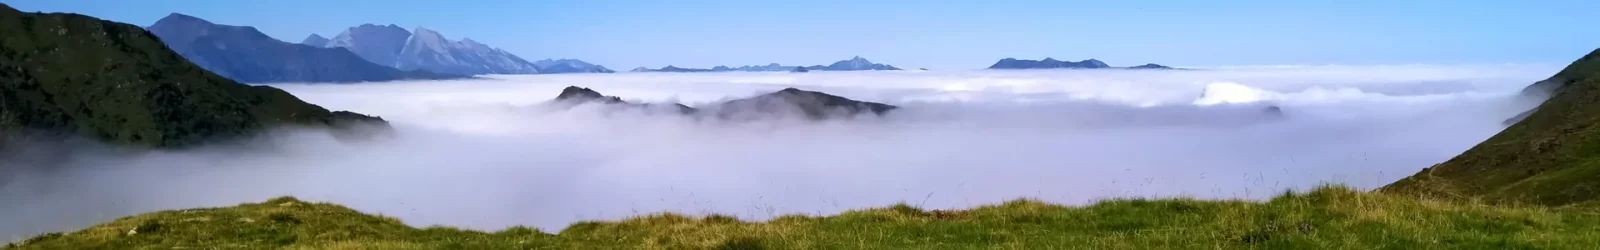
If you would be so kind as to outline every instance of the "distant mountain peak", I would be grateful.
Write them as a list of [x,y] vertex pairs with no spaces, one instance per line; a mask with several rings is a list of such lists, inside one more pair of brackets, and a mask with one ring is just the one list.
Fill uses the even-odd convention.
[[1087,64],[1092,65],[1097,68],[1103,68],[1108,67],[1110,66],[1101,61],[1092,58],[1079,62],[1081,64]]
[[[426,72],[412,72],[399,70],[365,60],[349,50],[328,48],[326,43],[318,46],[285,42],[268,36],[249,26],[233,26],[210,23],[194,17],[180,14],[159,21],[147,29],[170,48],[194,63],[214,73],[237,81],[254,83],[269,82],[350,82],[383,81],[401,79],[433,79],[450,77]],[[314,44],[320,35],[308,37]]]
[[549,58],[532,62],[541,74],[574,73],[614,73],[615,71],[602,66],[575,59],[554,59]]
[[328,43],[330,40],[318,34],[311,34],[300,43],[303,44],[318,47],[322,47]]
[[900,70],[890,65],[874,63],[867,59],[859,56],[855,56],[848,60],[839,61],[825,67],[820,67],[816,69],[839,71],[870,70]]
[[1158,64],[1152,63],[1147,63],[1147,64],[1129,67],[1127,68],[1132,69],[1174,69],[1174,68]]
[[1052,57],[1047,57],[1041,60],[1033,60],[1017,59],[1008,57],[1000,60],[993,64],[989,69],[1047,69],[1060,68],[1083,69],[1089,69],[1110,68],[1110,66],[1103,62],[1096,59],[1087,59],[1079,62],[1057,60]]
[[442,39],[443,35],[438,32],[421,26],[418,26],[412,29],[412,36],[431,37],[436,37]]
[[179,13],[174,12],[157,21],[158,24],[164,21],[177,22],[196,22],[203,23],[209,25],[213,25],[215,24],[205,20],[197,17]]
[[464,38],[459,42],[461,43],[475,48],[494,49],[482,43],[476,41],[469,38]]

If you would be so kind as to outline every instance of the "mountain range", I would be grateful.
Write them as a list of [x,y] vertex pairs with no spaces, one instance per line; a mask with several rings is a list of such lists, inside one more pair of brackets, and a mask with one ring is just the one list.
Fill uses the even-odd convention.
[[658,69],[653,69],[642,67],[631,70],[633,72],[719,72],[742,71],[752,72],[775,71],[781,71],[802,72],[822,70],[823,71],[851,71],[874,70],[900,70],[902,69],[885,64],[874,63],[862,57],[857,56],[847,60],[839,61],[829,65],[797,66],[786,66],[775,63],[764,65],[750,65],[737,67],[721,66],[716,66],[710,69],[694,68],[682,68],[669,65]]
[[371,63],[344,49],[324,48],[284,42],[272,38],[251,27],[216,24],[196,17],[176,13],[172,13],[147,28],[170,48],[202,68],[236,81],[257,83],[274,82],[351,82],[384,81],[406,79],[439,79],[458,78],[462,76],[414,70],[406,71]]
[[[1009,58],[1002,59],[992,65],[987,69],[1055,69],[1059,68],[1076,69],[1094,69],[1113,68],[1105,63],[1095,59],[1088,59],[1076,62],[1068,61],[1062,61],[1047,57],[1042,60],[1032,60]],[[1124,69],[1175,69],[1170,67],[1152,63],[1130,67]]]
[[545,59],[533,62],[539,69],[540,73],[548,74],[571,73],[613,73],[616,72],[603,66],[589,63],[575,59]]
[[[404,70],[425,70],[435,72],[464,75],[501,74],[538,74],[540,69],[532,63],[503,50],[480,43],[468,38],[457,40],[448,39],[440,33],[423,27],[417,27],[409,31],[393,24],[382,26],[371,24],[365,24],[349,28],[322,44],[309,44],[329,48],[345,48],[371,62]],[[314,33],[307,41],[317,40]]]
[[547,59],[532,63],[509,52],[466,38],[451,41],[438,32],[422,27],[417,27],[410,31],[393,24],[386,25],[362,24],[345,30],[332,38],[323,39],[319,34],[309,35],[302,43],[314,46],[333,48],[346,48],[372,63],[403,69],[417,69],[463,75],[565,73],[610,73],[615,72],[602,66],[574,59]]

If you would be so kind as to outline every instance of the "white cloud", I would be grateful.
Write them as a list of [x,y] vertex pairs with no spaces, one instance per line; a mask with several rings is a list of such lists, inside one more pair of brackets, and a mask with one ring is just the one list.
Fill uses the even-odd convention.
[[[0,195],[0,237],[20,237],[37,232],[67,230],[136,213],[163,209],[228,205],[284,195],[339,203],[423,225],[441,224],[493,230],[520,223],[555,230],[579,219],[612,219],[660,211],[728,213],[752,220],[788,213],[826,214],[904,201],[930,208],[960,208],[1024,197],[1074,204],[1105,197],[1186,195],[1207,198],[1262,198],[1284,190],[1337,181],[1363,188],[1376,187],[1453,156],[1501,129],[1500,122],[1532,104],[1507,97],[1558,68],[1546,66],[1412,66],[1368,67],[1342,66],[1245,68],[1183,71],[1057,70],[1027,71],[740,73],[652,73],[495,76],[493,80],[379,83],[351,85],[277,85],[312,103],[381,116],[395,123],[398,134],[390,140],[355,144],[340,143],[318,133],[291,131],[267,139],[277,146],[231,147],[132,155],[74,154],[63,171],[21,173]],[[590,105],[567,111],[539,106],[571,84],[636,101],[701,104],[793,87],[903,106],[889,117],[808,124],[793,122],[718,123],[640,112],[603,112]],[[1285,119],[1270,119],[1262,110],[1269,105],[1282,106]]]

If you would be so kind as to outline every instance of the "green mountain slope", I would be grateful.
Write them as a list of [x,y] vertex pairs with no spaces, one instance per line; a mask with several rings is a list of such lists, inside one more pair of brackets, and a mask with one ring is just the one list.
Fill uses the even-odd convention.
[[1358,192],[1347,188],[1325,187],[1306,193],[1286,194],[1266,202],[1204,201],[1185,199],[1143,200],[1110,200],[1079,208],[1022,200],[964,210],[924,210],[906,205],[852,211],[825,217],[790,215],[759,223],[746,222],[727,216],[690,217],[673,214],[658,214],[611,222],[579,222],[555,234],[517,227],[490,233],[442,227],[414,228],[392,218],[374,216],[329,203],[308,203],[287,197],[229,207],[174,210],[130,216],[75,232],[45,234],[19,241],[7,249],[1592,249],[1600,239],[1600,214],[1591,208],[1508,207],[1420,200],[1404,196]]
[[1550,93],[1550,98],[1522,119],[1505,130],[1454,158],[1380,189],[1385,192],[1405,193],[1436,197],[1478,199],[1494,202],[1529,203],[1549,205],[1563,205],[1600,200],[1600,125],[1600,95],[1600,48],[1576,61],[1549,79],[1532,85],[1527,89],[1530,94]]
[[24,13],[0,3],[0,72],[0,134],[35,133],[78,135],[120,144],[159,147],[184,147],[212,140],[246,135],[277,125],[335,126],[342,127],[353,121],[382,121],[376,118],[348,112],[333,112],[302,101],[284,91],[272,87],[244,85],[204,70],[170,50],[152,34],[134,25],[101,20],[83,15],[55,13]]

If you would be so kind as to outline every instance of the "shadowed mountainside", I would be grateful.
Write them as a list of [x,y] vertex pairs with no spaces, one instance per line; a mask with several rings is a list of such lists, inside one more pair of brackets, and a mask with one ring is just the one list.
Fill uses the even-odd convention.
[[270,127],[284,125],[345,127],[370,122],[382,123],[381,119],[348,112],[335,112],[304,102],[284,91],[269,86],[252,86],[238,83],[203,69],[171,50],[157,37],[137,26],[102,20],[82,15],[57,13],[24,13],[0,3],[0,62],[0,134],[21,133],[41,133],[92,138],[116,144],[156,147],[185,147],[209,141],[249,135]]

